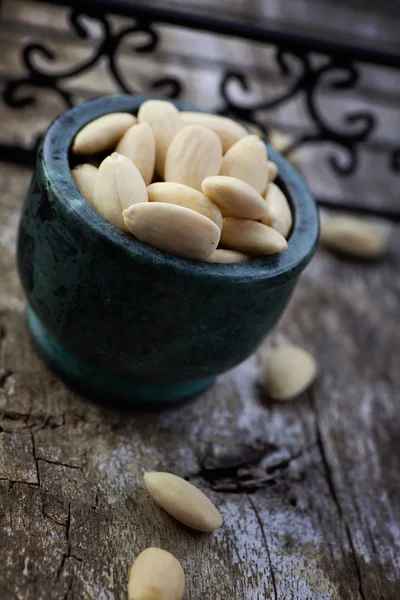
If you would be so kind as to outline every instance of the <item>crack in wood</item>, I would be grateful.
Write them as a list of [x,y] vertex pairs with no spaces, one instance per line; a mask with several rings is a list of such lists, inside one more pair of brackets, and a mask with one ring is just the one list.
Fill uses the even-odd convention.
[[331,467],[328,460],[322,436],[319,418],[318,405],[313,390],[310,389],[309,394],[311,398],[311,402],[314,409],[315,415],[316,439],[317,445],[321,458],[330,495],[336,507],[339,518],[343,524],[346,535],[351,552],[358,583],[358,590],[362,600],[367,600],[363,592],[361,571],[358,563],[356,551],[349,526],[346,520],[336,491]]
[[248,495],[248,500],[255,514],[260,529],[267,555],[270,569],[273,589],[274,595],[274,599],[278,600],[277,587],[271,558],[270,551],[265,531],[262,520],[258,512],[258,510],[252,498]]
[[[217,458],[207,458],[203,461],[201,470],[189,477],[202,477],[216,492],[243,493],[250,494],[275,483],[277,478],[285,474],[292,462],[311,450],[314,444],[301,449],[296,454],[289,454],[285,449],[281,450],[265,441],[263,450],[259,449],[255,455],[251,452],[250,457],[233,455],[227,455]],[[249,445],[250,449],[254,450],[253,446]]]
[[80,470],[82,471],[85,465],[86,464],[80,465],[82,466],[67,464],[69,463],[64,463],[60,461],[52,460],[47,459],[42,457],[38,457],[37,461],[41,461],[51,465],[59,466],[74,469]]
[[45,508],[42,503],[41,511],[43,516],[49,519],[56,524],[61,526],[65,527],[65,522],[61,521],[57,519],[53,516],[47,512],[46,512]]
[[58,580],[64,568],[66,559],[70,557],[71,548],[69,536],[70,535],[71,515],[71,504],[69,504],[68,507],[68,514],[66,523],[63,525],[65,528],[65,532],[67,547],[67,552],[63,554],[61,560],[60,565],[57,572],[57,578]]
[[356,550],[355,549],[354,544],[349,526],[344,521],[344,525],[353,558],[358,581],[358,588],[360,596],[362,600],[367,600],[364,594],[362,584],[362,577],[360,567],[357,558]]
[[316,422],[316,427],[317,443],[320,453],[326,476],[326,479],[331,496],[338,511],[339,517],[343,524],[351,551],[358,581],[358,587],[360,596],[363,600],[367,600],[363,593],[362,584],[362,577],[350,529],[344,517],[342,509],[335,489],[330,465],[327,458],[318,420],[318,414],[317,413]]
[[338,513],[340,519],[343,520],[343,512],[338,498],[336,492],[334,484],[333,479],[331,468],[326,455],[324,444],[322,440],[321,432],[319,427],[318,418],[316,418],[316,438],[317,446],[319,450],[324,470],[329,491]]
[[99,505],[99,494],[97,489],[96,488],[95,497],[95,501],[94,505],[91,505],[91,508],[96,511]]
[[15,433],[15,429],[7,428],[5,421],[14,421],[24,423],[24,426],[17,427],[19,431],[23,431],[28,430],[32,433],[36,433],[37,431],[48,430],[54,430],[63,427],[65,424],[64,419],[61,423],[53,421],[51,416],[39,415],[33,415],[29,412],[25,413],[21,413],[14,411],[8,411],[6,410],[1,412],[2,425],[1,428],[8,433]]
[[35,441],[33,432],[32,434],[31,432],[32,448],[34,461],[36,466],[36,470],[37,476],[38,485],[40,488],[40,475],[39,470],[38,459],[36,453]]
[[11,480],[7,478],[1,477],[0,476],[0,481],[8,482],[10,485],[14,486],[15,484],[19,484],[26,485],[33,488],[37,488],[39,487],[39,483],[29,482],[21,480]]
[[[13,373],[11,369],[7,368],[5,369],[1,368],[0,373],[0,390],[3,390],[5,393],[5,388],[7,381],[12,375]],[[4,341],[5,340],[7,333],[5,328],[1,323],[0,326],[0,359],[2,355],[3,340]]]

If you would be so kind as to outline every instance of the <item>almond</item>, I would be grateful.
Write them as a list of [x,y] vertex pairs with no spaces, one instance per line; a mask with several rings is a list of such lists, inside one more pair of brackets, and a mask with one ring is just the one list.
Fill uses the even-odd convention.
[[249,135],[235,143],[227,152],[222,159],[221,169],[219,174],[228,176],[235,177],[246,182],[259,192],[260,194],[264,194],[268,181],[268,163],[266,146],[257,135]]
[[126,157],[115,152],[112,155],[103,160],[99,168],[94,190],[93,201],[94,208],[106,219],[122,230],[127,231],[126,226],[122,217],[122,211],[135,203],[147,203],[148,198],[147,191],[144,181],[137,167]]
[[277,253],[287,248],[287,243],[284,237],[278,232],[272,228],[256,221],[229,217],[223,219],[223,225],[221,235],[221,245],[226,248],[240,251],[252,255],[267,255]]
[[269,132],[268,136],[268,140],[271,146],[280,153],[284,152],[286,148],[293,144],[294,138],[289,134],[281,130],[274,129]]
[[220,230],[216,224],[208,218],[186,207],[160,202],[151,202],[132,205],[122,213],[126,225],[130,232],[141,241],[171,254],[194,259],[205,259],[214,251],[218,244],[220,237]]
[[181,564],[173,555],[166,551],[158,548],[150,547],[143,551],[135,560],[130,570],[128,584],[128,600],[182,600],[185,588],[185,577]]
[[316,376],[317,368],[315,360],[308,352],[301,348],[296,346],[285,346],[272,350],[265,364],[264,381],[264,386],[269,396],[276,400],[288,400],[300,394],[308,388],[313,382]]
[[229,118],[217,115],[198,112],[184,111],[180,113],[186,125],[201,125],[215,132],[219,136],[224,154],[234,143],[248,135],[248,131],[243,126]]
[[199,125],[190,125],[185,127],[177,134],[171,143],[166,155],[165,166],[165,180],[180,183],[201,191],[202,180],[211,175],[217,175],[221,167],[222,151],[221,143],[219,137],[212,131]]
[[119,142],[116,148],[116,152],[120,153],[130,159],[136,166],[139,170],[147,186],[152,181],[155,165],[155,161],[156,149],[154,136],[151,128],[149,124],[144,122],[134,125],[127,130]]
[[77,166],[71,171],[71,175],[74,182],[76,186],[81,194],[89,203],[93,204],[94,190],[95,183],[97,178],[98,170],[94,165],[86,163]]
[[295,141],[294,137],[281,130],[272,130],[268,135],[268,141],[272,147],[280,153],[284,153],[286,157],[293,165],[298,166],[300,162],[299,150],[294,148],[290,153],[286,153],[286,149],[290,147]]
[[268,161],[268,179],[270,183],[275,181],[279,171],[277,166],[276,163],[272,162],[273,161]]
[[265,137],[265,130],[260,126],[254,123],[249,122],[245,121],[241,121],[242,125],[244,126],[254,134],[261,138]]
[[234,177],[222,176],[219,175],[208,177],[202,181],[202,189],[205,195],[211,199],[221,210],[223,216],[232,216],[247,219],[261,219],[266,218],[271,214],[267,204],[262,196],[251,186],[247,183]]
[[163,509],[180,522],[193,529],[204,532],[210,532],[218,528],[222,525],[222,519],[220,513],[208,497],[196,487],[180,477],[167,472],[146,472],[144,478],[146,487],[152,497]]
[[181,206],[191,209],[211,219],[221,230],[222,226],[222,217],[220,209],[212,201],[199,191],[185,185],[172,182],[157,182],[150,185],[147,189],[150,202],[164,202]]
[[168,148],[172,140],[175,136],[185,125],[185,124],[177,108],[171,102],[160,100],[148,100],[142,104],[138,112],[138,119],[139,123],[147,122],[152,129],[156,145],[156,150],[155,169],[160,176],[164,178],[164,171],[165,159]]
[[74,139],[71,150],[74,155],[84,155],[100,153],[114,147],[129,127],[130,127],[136,122],[136,118],[130,113],[110,113],[92,121],[82,128],[77,134]]
[[267,188],[265,199],[270,211],[268,217],[262,219],[263,223],[272,227],[280,233],[283,237],[287,238],[292,227],[293,221],[291,210],[287,199],[278,186],[273,183],[270,183]]
[[340,253],[364,259],[374,259],[379,258],[384,255],[387,249],[387,241],[376,227],[366,221],[353,217],[343,216],[341,217],[331,218],[322,222],[321,229],[321,242],[326,246]]
[[241,252],[230,250],[220,249],[216,249],[206,260],[206,262],[215,263],[239,263],[246,262],[250,260],[249,256]]

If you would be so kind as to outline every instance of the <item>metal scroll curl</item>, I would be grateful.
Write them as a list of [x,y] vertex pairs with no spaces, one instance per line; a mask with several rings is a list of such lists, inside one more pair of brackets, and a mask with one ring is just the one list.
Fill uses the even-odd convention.
[[[286,90],[266,100],[246,103],[235,101],[232,96],[232,83],[238,84],[244,93],[251,92],[251,85],[247,75],[234,71],[225,72],[220,83],[220,94],[225,104],[219,112],[232,115],[242,120],[260,125],[261,118],[260,113],[282,105],[298,96],[305,104],[312,127],[312,133],[298,137],[283,152],[287,154],[304,145],[329,142],[340,150],[340,157],[335,154],[329,156],[329,161],[333,169],[340,175],[352,175],[358,166],[358,147],[370,137],[376,126],[376,117],[370,111],[360,111],[343,114],[342,119],[343,125],[336,128],[329,124],[318,101],[318,97],[322,87],[334,90],[350,90],[358,84],[359,74],[354,64],[345,64],[329,58],[321,65],[315,66],[311,56],[306,53],[297,55],[279,48],[276,54],[276,60],[282,75],[291,80]],[[297,63],[296,73],[290,64],[289,57]]]
[[[263,99],[255,101],[253,91],[255,85],[250,74],[216,65],[219,73],[219,101],[215,111],[257,125],[268,135],[268,128],[263,123],[266,112],[285,105],[294,99],[300,102],[308,119],[308,131],[297,135],[282,151],[286,155],[301,147],[313,144],[329,144],[328,161],[334,172],[341,176],[349,176],[357,170],[363,145],[370,141],[378,125],[378,114],[372,110],[350,110],[345,106],[334,123],[324,106],[322,94],[355,90],[358,85],[364,64],[382,64],[400,69],[399,57],[348,47],[271,31],[265,31],[260,38],[260,28],[210,19],[199,20],[195,15],[139,6],[126,7],[121,2],[117,10],[112,2],[104,3],[104,9],[99,9],[94,0],[86,0],[79,9],[72,1],[60,3],[70,7],[67,24],[75,37],[89,41],[89,55],[67,68],[60,66],[61,58],[45,41],[27,43],[20,51],[26,75],[7,80],[3,93],[3,103],[17,110],[40,102],[43,92],[57,95],[66,108],[73,106],[77,100],[70,84],[72,79],[87,73],[101,64],[118,91],[132,94],[152,91],[175,100],[184,94],[183,80],[169,74],[156,78],[136,73],[134,82],[128,80],[119,60],[122,47],[139,60],[140,56],[161,51],[160,24],[168,24],[186,28],[258,41],[273,49],[273,58],[284,86]],[[36,143],[30,147],[0,143],[1,157],[18,162],[34,163]],[[394,173],[400,173],[400,148],[392,148],[387,152],[388,166]],[[123,15],[127,20],[122,26],[114,27],[113,14]],[[390,211],[389,218],[400,219],[400,213]],[[241,90],[240,101],[234,92],[235,85]],[[92,24],[97,26],[94,34]],[[345,204],[334,201],[337,206]]]
[[[4,103],[13,108],[22,108],[36,103],[39,95],[43,89],[54,92],[59,96],[67,107],[73,106],[74,102],[72,93],[64,86],[70,79],[88,71],[104,60],[107,66],[109,74],[120,91],[134,94],[139,92],[126,81],[118,65],[117,57],[120,46],[127,36],[144,35],[146,41],[131,45],[132,52],[140,54],[154,52],[159,42],[158,34],[149,21],[137,20],[134,25],[114,33],[106,16],[101,16],[73,9],[69,15],[69,23],[76,36],[82,39],[90,39],[95,45],[90,56],[71,68],[56,71],[37,66],[37,57],[55,64],[59,58],[53,50],[44,44],[40,43],[29,43],[22,49],[22,60],[28,74],[21,78],[9,80],[6,85],[3,94]],[[174,99],[181,95],[183,87],[182,83],[175,77],[164,77],[145,82],[145,87],[156,90],[162,95]],[[101,28],[101,33],[100,37],[93,38],[85,22],[85,17],[95,20]]]

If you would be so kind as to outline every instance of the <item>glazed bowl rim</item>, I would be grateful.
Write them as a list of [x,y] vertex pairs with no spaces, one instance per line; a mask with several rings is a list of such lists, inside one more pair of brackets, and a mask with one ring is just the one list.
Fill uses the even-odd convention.
[[[113,112],[130,112],[135,114],[142,103],[149,99],[161,99],[152,96],[121,95],[103,97],[90,100],[66,111],[60,115],[52,122],[43,138],[39,149],[37,167],[42,168],[52,189],[55,198],[63,207],[65,212],[84,229],[90,228],[112,251],[114,256],[134,261],[144,267],[168,268],[177,275],[206,279],[219,284],[251,283],[262,282],[263,288],[274,287],[294,277],[302,271],[314,254],[318,240],[319,230],[318,209],[303,178],[291,164],[263,140],[267,148],[269,159],[276,162],[279,170],[278,185],[286,193],[294,215],[294,221],[287,250],[277,254],[259,258],[244,263],[230,264],[220,264],[191,260],[171,255],[138,241],[129,234],[123,232],[107,221],[85,200],[77,189],[72,178],[69,163],[69,153],[71,142],[78,131],[88,122],[105,114]],[[201,110],[182,102],[169,100],[182,110]]]

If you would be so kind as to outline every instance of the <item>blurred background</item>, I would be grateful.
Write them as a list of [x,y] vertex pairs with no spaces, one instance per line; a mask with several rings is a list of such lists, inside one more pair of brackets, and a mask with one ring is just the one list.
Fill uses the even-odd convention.
[[33,164],[36,139],[51,120],[67,107],[99,95],[123,92],[148,93],[181,99],[207,110],[213,110],[261,125],[279,150],[291,150],[288,155],[302,170],[321,203],[357,207],[399,218],[396,196],[400,173],[400,109],[400,16],[399,3],[395,1],[337,3],[332,0],[227,0],[130,2],[109,0],[49,2],[25,0],[1,0],[0,47],[1,55],[0,158]]

